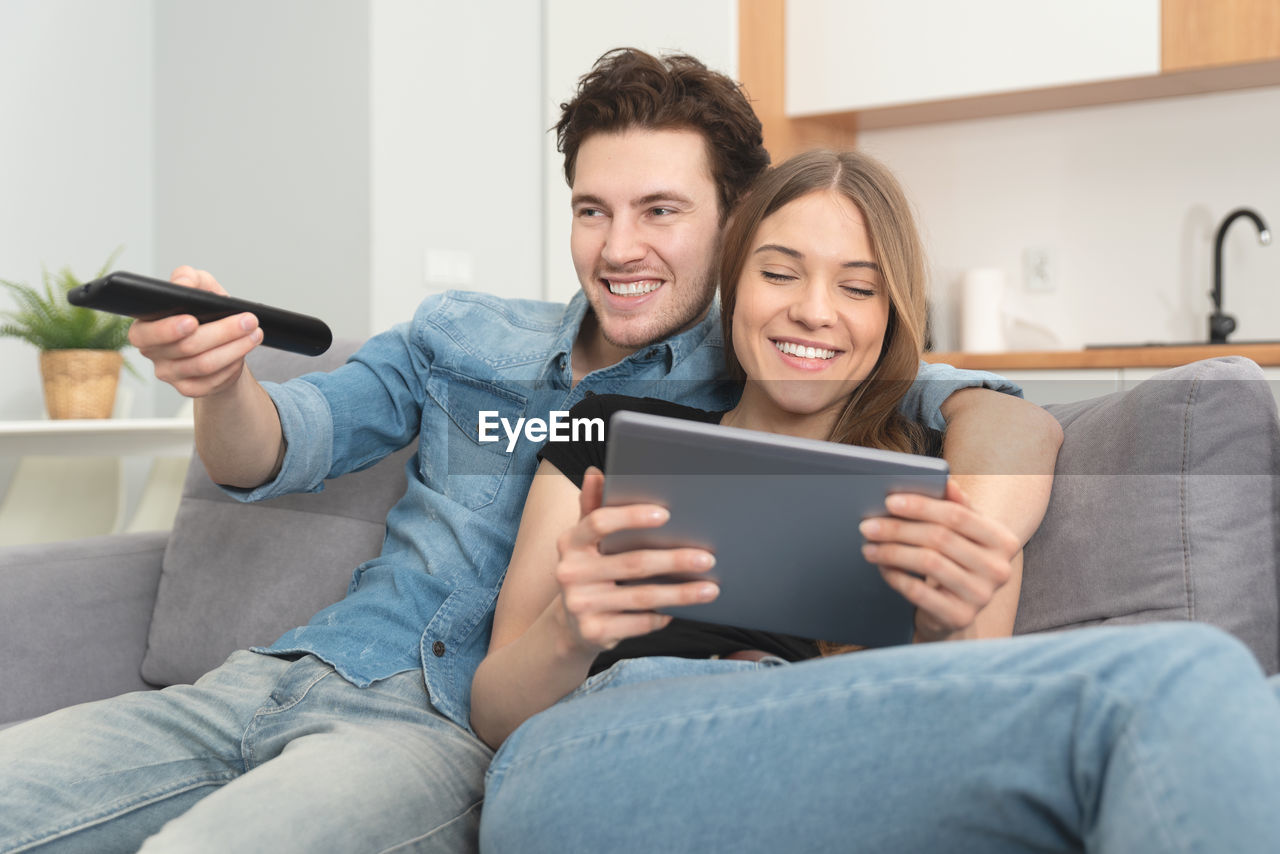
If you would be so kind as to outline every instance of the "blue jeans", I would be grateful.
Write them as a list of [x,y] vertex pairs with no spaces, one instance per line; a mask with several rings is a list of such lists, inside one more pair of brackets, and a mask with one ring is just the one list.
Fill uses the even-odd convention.
[[1267,682],[1247,649],[1221,631],[1190,623],[1129,628],[1104,628],[1012,639],[893,648],[789,665],[660,658],[620,662],[559,704],[527,721],[502,746],[489,769],[480,838],[484,852],[932,851],[964,852],[1138,851],[1280,852],[1280,681]]
[[80,852],[167,851],[196,852],[369,851],[466,851],[475,849],[484,771],[492,754],[480,741],[431,709],[420,670],[402,673],[363,689],[351,685],[311,655],[294,661],[240,651],[194,685],[132,694],[62,710],[0,732],[0,851]]

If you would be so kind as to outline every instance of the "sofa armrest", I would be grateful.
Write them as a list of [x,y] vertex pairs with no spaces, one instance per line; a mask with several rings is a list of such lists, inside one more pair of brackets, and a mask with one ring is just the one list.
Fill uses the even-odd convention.
[[169,532],[144,532],[46,544],[0,548],[0,671],[4,676],[4,690],[0,692],[0,724],[32,717],[65,706],[150,687],[141,679],[140,670]]

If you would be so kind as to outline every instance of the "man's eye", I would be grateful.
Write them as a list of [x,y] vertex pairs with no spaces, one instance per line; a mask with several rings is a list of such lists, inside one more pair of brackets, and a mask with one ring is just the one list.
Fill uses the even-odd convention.
[[656,207],[650,210],[656,216],[668,216],[677,212],[672,208],[666,207]]
[[580,208],[577,213],[578,217],[589,218],[603,216],[603,212],[598,209],[592,208]]

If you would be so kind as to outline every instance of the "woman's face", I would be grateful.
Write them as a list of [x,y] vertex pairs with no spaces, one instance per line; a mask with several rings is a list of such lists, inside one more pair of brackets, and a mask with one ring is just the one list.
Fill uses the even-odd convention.
[[762,221],[738,282],[732,329],[735,353],[748,378],[742,401],[752,407],[752,425],[793,434],[827,438],[850,395],[871,372],[881,352],[889,317],[890,301],[861,211],[839,193],[822,189],[792,201]]

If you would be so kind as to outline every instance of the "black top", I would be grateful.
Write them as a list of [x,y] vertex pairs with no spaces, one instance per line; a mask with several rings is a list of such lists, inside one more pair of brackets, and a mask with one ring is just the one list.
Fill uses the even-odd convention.
[[[593,663],[590,674],[599,673],[619,660],[652,656],[699,658],[728,655],[738,651],[759,650],[789,661],[798,661],[819,656],[818,648],[813,641],[793,636],[675,618],[664,628],[649,634],[624,640],[613,649],[600,654]],[[707,411],[652,398],[639,398],[620,395],[590,395],[573,407],[570,418],[602,418],[606,425],[604,441],[584,440],[568,442],[548,442],[538,454],[550,463],[581,488],[586,469],[592,465],[604,470],[610,418],[616,411],[626,410],[718,424],[724,413]],[[932,445],[940,450],[940,435],[935,432],[930,436]]]

